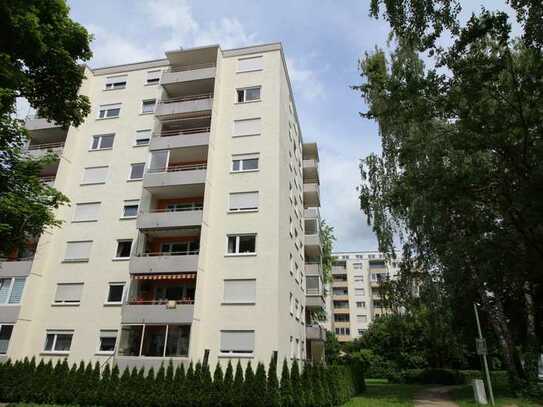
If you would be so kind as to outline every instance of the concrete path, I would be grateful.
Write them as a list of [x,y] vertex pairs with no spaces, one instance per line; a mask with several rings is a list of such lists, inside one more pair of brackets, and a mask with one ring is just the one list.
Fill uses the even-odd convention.
[[452,401],[449,392],[456,388],[456,386],[441,386],[435,387],[427,388],[423,390],[416,394],[414,402],[416,407],[459,407],[456,403]]

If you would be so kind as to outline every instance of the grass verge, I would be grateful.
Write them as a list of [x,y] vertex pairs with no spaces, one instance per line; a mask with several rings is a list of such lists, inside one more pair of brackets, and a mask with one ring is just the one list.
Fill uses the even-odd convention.
[[342,407],[414,407],[413,399],[416,393],[425,386],[417,385],[395,384],[389,384],[386,380],[374,379],[366,379],[367,388],[367,392],[360,396],[355,397]]
[[[507,388],[503,387],[499,387],[494,390],[495,396],[496,407],[514,407],[512,406],[521,407],[543,407],[543,403],[540,404],[532,400],[528,400],[519,398],[511,397]],[[454,401],[461,407],[477,407],[478,405],[475,401],[471,385],[466,385],[452,391],[451,395]]]

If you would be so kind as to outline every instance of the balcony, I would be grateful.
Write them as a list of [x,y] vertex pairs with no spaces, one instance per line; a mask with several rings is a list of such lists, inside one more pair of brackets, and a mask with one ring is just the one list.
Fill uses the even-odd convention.
[[321,326],[317,324],[313,325],[310,325],[306,326],[306,339],[309,341],[325,341],[326,339],[326,329]]
[[28,258],[12,259],[0,259],[0,277],[23,277],[29,275],[31,271],[33,261],[33,257],[26,257]]
[[306,276],[322,276],[322,267],[320,262],[314,262],[310,263],[305,263],[304,268],[304,272]]
[[304,159],[303,162],[303,179],[306,180],[318,180],[319,178],[318,161],[315,159]]
[[211,112],[213,103],[213,93],[203,93],[177,97],[174,97],[161,100],[157,106],[155,112],[155,116],[160,120],[170,120],[179,117],[185,117],[192,114],[207,112]]
[[340,288],[347,287],[348,285],[348,281],[346,280],[336,280],[332,281],[332,287],[335,288],[335,287]]
[[302,147],[302,152],[303,160],[314,160],[318,161],[319,159],[317,143],[311,142],[313,143],[304,143]]
[[189,164],[169,165],[165,167],[153,168],[148,170],[145,175],[143,183],[143,187],[151,192],[164,188],[188,185],[205,184],[206,176],[207,163],[202,163],[200,164]]
[[303,187],[303,191],[304,207],[308,208],[309,207],[320,207],[320,198],[319,185],[317,180],[313,180],[311,181],[304,181]]
[[161,273],[175,273],[196,271],[198,266],[198,258],[199,251],[192,251],[180,253],[161,252],[147,253],[131,257],[129,267],[130,274],[137,274],[148,273],[152,274]]
[[200,226],[202,222],[203,209],[194,209],[194,207],[190,207],[185,209],[156,209],[140,214],[137,219],[137,228],[143,230],[148,229],[171,228],[175,228],[195,226]]
[[216,73],[216,66],[214,62],[207,62],[209,63],[204,63],[189,65],[176,65],[163,72],[160,83],[170,95],[182,92],[187,87],[196,82],[208,82],[213,84]]
[[151,139],[150,148],[151,151],[158,150],[165,150],[198,146],[207,146],[209,142],[210,127],[200,127],[198,128],[179,129],[171,130],[165,130],[153,134],[153,138]]

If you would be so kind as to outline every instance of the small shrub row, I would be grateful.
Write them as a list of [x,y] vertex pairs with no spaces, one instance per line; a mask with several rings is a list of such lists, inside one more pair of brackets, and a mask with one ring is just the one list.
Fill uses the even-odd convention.
[[408,384],[429,384],[452,385],[466,384],[466,377],[461,371],[450,369],[436,369],[430,368],[428,369],[412,369],[400,371],[399,373],[391,375],[387,377],[390,382]]
[[125,369],[122,373],[115,365],[111,370],[108,364],[101,370],[98,362],[94,365],[81,363],[70,367],[65,359],[56,363],[24,359],[14,363],[10,361],[0,366],[0,402],[74,404],[82,406],[111,406],[130,407],[149,406],[166,407],[182,405],[194,407],[198,406],[311,407],[330,407],[342,404],[350,399],[355,393],[363,391],[364,383],[361,366],[337,366],[307,365],[301,370],[296,361],[289,368],[285,359],[278,381],[277,364],[273,359],[267,371],[262,363],[257,364],[255,371],[249,362],[244,370],[238,360],[235,369],[230,362],[224,372],[218,363],[212,375],[208,365],[190,363],[187,369],[182,366],[174,368],[171,362],[167,367],[161,366],[159,370]]

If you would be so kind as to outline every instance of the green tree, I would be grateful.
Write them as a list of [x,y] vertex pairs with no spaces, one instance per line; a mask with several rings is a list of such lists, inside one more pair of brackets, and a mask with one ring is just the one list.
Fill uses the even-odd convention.
[[290,407],[294,405],[292,384],[290,378],[290,374],[287,361],[288,360],[284,359],[282,367],[281,375],[280,388],[281,402],[281,406]]
[[40,160],[30,159],[23,153],[27,136],[21,122],[15,118],[15,102],[18,97],[24,97],[41,117],[54,121],[66,127],[70,125],[79,126],[90,110],[89,100],[78,92],[85,73],[79,64],[92,56],[89,45],[90,36],[84,28],[69,18],[69,9],[64,0],[46,2],[31,0],[15,0],[0,3],[0,22],[1,30],[0,59],[2,68],[0,74],[0,256],[11,255],[13,251],[25,247],[29,239],[40,235],[45,227],[58,225],[59,221],[54,218],[53,210],[67,202],[67,198],[55,190],[41,183],[38,177],[39,171],[52,160],[50,156]]
[[293,405],[297,407],[301,407],[305,406],[305,400],[304,387],[302,384],[299,367],[297,360],[293,360],[291,368],[291,375],[290,380],[292,388],[293,398]]
[[224,390],[223,406],[227,407],[231,407],[235,406],[233,396],[234,398],[234,386],[233,369],[231,361],[229,359],[228,363],[224,378],[224,382],[223,386]]
[[244,378],[243,371],[240,361],[238,360],[235,373],[232,389],[232,394],[231,401],[234,406],[238,406],[242,405],[243,401]]
[[219,362],[218,361],[213,375],[212,392],[211,401],[213,406],[217,406],[219,407],[223,405],[223,401],[225,398],[225,387],[223,371]]
[[253,406],[258,407],[264,407],[266,406],[269,395],[267,387],[267,382],[266,371],[263,363],[259,362],[256,369],[252,387],[253,399]]
[[173,405],[179,405],[184,403],[185,393],[185,369],[183,364],[179,364],[175,370],[173,394],[174,400]]
[[267,407],[279,407],[281,403],[281,398],[280,398],[278,377],[277,366],[277,358],[274,356],[272,356],[269,367],[268,371],[267,380]]
[[341,345],[337,339],[336,333],[326,330],[325,352],[325,358],[327,363],[332,363],[336,362],[339,358],[341,349]]
[[328,224],[325,219],[322,219],[320,225],[320,230],[322,249],[322,256],[321,254],[323,273],[323,279],[325,283],[331,282],[331,272],[333,264],[335,258],[332,253],[334,249],[333,248],[334,242],[336,238],[334,234],[334,227]]
[[[390,24],[397,46],[389,55],[380,50],[365,55],[359,63],[363,82],[357,87],[368,107],[363,117],[377,121],[381,137],[382,152],[365,157],[361,165],[360,204],[378,237],[380,249],[393,258],[395,236],[399,236],[403,249],[402,276],[416,280],[423,274],[431,281],[439,281],[453,299],[463,290],[479,303],[498,343],[514,389],[535,389],[537,380],[537,360],[542,334],[542,277],[537,265],[543,262],[543,155],[541,107],[543,100],[543,66],[540,17],[541,3],[533,1],[509,1],[523,30],[520,38],[513,38],[508,14],[483,10],[463,24],[459,21],[460,2],[438,0],[415,3],[405,0],[390,1],[372,0],[371,15],[382,15]],[[446,32],[449,37],[444,46],[441,40]]]

